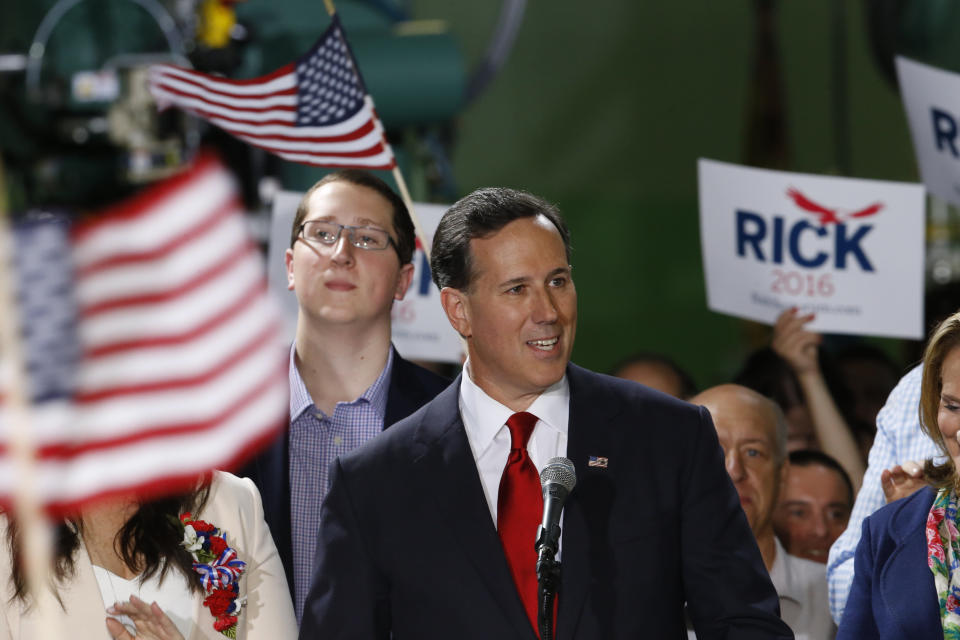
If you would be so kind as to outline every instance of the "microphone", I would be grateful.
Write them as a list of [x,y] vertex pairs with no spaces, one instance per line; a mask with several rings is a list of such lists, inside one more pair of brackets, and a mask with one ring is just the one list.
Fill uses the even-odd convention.
[[563,456],[550,459],[540,474],[544,507],[542,523],[538,528],[535,546],[538,556],[536,567],[538,585],[537,626],[541,640],[553,640],[554,600],[558,590],[560,579],[560,568],[555,558],[559,546],[560,532],[559,522],[565,500],[576,483],[575,467],[571,461]]
[[539,559],[543,559],[545,555],[552,559],[556,554],[559,546],[560,530],[559,523],[562,510],[567,496],[576,484],[575,468],[572,462],[564,457],[556,457],[549,460],[540,475],[544,507],[542,523],[538,528],[535,546]]

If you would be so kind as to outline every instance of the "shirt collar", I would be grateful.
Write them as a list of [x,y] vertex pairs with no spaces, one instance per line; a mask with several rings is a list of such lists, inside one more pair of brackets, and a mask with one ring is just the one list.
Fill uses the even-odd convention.
[[799,587],[796,583],[793,568],[793,557],[789,556],[779,540],[775,536],[774,538],[776,553],[773,565],[769,573],[780,598],[792,600],[797,602],[801,602],[801,595]]
[[383,369],[378,377],[373,383],[361,396],[361,398],[367,400],[377,413],[382,421],[385,416],[388,392],[392,374],[392,366],[394,359],[394,349],[391,343],[387,360]]
[[313,406],[313,402],[300,375],[295,363],[296,355],[296,343],[291,345],[288,374],[290,394],[289,408],[290,412],[290,420],[294,421],[306,410]]
[[[289,409],[291,422],[295,420],[305,411],[315,405],[296,366],[296,344],[291,345],[288,374],[290,393]],[[391,378],[392,366],[394,359],[394,349],[391,344],[386,364],[376,380],[354,402],[361,400],[368,402],[382,420],[385,416],[387,396]]]
[[[477,444],[477,457],[489,447],[500,430],[514,411],[492,398],[475,383],[469,374],[469,360],[464,364],[460,390],[460,409],[464,415],[464,427],[471,430],[471,440]],[[540,420],[534,430],[547,429],[563,434],[567,434],[569,418],[569,384],[565,374],[560,380],[543,391],[526,411],[535,415]]]

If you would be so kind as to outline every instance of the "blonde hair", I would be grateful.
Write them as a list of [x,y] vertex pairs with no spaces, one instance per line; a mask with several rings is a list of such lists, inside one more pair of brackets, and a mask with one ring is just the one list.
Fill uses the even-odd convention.
[[924,474],[931,485],[942,488],[954,488],[958,486],[958,473],[939,428],[937,419],[941,399],[942,383],[942,370],[944,361],[951,352],[960,346],[960,311],[946,318],[934,329],[924,352],[919,412],[921,429],[934,441],[940,451],[946,458],[946,462],[937,465],[931,460],[927,460],[924,467]]

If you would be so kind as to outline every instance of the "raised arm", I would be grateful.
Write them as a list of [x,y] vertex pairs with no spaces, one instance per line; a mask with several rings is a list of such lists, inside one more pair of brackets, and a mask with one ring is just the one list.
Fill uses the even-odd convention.
[[776,322],[771,345],[775,352],[788,362],[798,379],[819,441],[824,452],[835,458],[848,474],[856,492],[860,489],[865,469],[861,454],[851,431],[832,398],[819,366],[818,353],[821,335],[805,330],[804,326],[814,318],[813,314],[799,315],[794,307],[781,313]]

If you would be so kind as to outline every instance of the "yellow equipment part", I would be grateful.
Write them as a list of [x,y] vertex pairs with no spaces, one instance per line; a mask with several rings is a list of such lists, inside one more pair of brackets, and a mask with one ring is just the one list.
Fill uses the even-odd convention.
[[225,2],[221,0],[204,0],[200,7],[197,28],[197,39],[201,45],[214,49],[226,47],[229,42],[231,30],[236,23],[236,16],[233,7],[234,2]]

